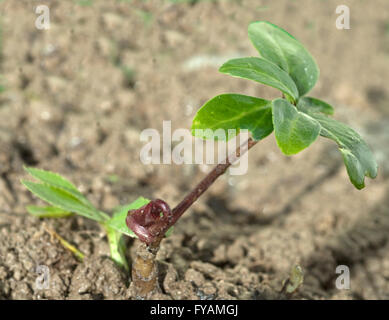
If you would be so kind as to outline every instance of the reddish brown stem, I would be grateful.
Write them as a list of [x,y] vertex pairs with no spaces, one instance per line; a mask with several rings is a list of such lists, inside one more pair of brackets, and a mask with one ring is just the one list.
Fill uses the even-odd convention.
[[172,211],[172,218],[168,228],[176,223],[177,221],[188,208],[210,187],[215,181],[218,177],[225,173],[229,166],[233,163],[258,142],[250,138],[248,140],[237,148],[235,152],[231,153],[222,163],[220,163],[209,173],[207,175]]
[[229,166],[241,157],[247,151],[255,145],[258,141],[249,138],[233,152],[227,156],[227,158],[216,166],[173,210],[171,210],[167,203],[159,199],[154,200],[141,208],[129,211],[126,221],[128,226],[138,237],[141,241],[154,248],[157,248],[162,238],[168,229],[173,226],[186,210],[213,184],[218,177],[225,173]]
[[137,255],[133,263],[132,274],[131,292],[135,299],[145,299],[149,298],[155,293],[159,291],[158,279],[157,276],[158,272],[156,260],[156,255],[159,249],[160,243],[166,232],[170,227],[174,225],[181,216],[215,181],[218,177],[225,173],[229,166],[237,160],[247,151],[254,146],[257,142],[249,138],[246,142],[241,145],[223,161],[216,166],[172,211],[167,203],[159,199],[153,200],[146,205],[138,209],[129,211],[126,221],[128,226],[138,237],[143,242],[137,251]]

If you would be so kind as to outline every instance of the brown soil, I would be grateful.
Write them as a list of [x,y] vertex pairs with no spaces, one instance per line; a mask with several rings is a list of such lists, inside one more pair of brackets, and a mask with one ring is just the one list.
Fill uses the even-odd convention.
[[[25,205],[40,202],[21,186],[19,179],[25,176],[22,165],[36,166],[61,173],[76,184],[97,207],[109,211],[117,205],[131,202],[139,196],[163,199],[174,206],[204,173],[199,165],[143,165],[139,160],[139,152],[143,145],[138,136],[144,128],[162,129],[162,120],[171,120],[173,128],[189,128],[195,111],[208,99],[222,92],[236,92],[268,98],[276,97],[276,91],[247,81],[235,79],[218,73],[216,68],[228,57],[256,54],[247,37],[246,28],[251,20],[268,20],[286,29],[302,41],[317,59],[321,69],[321,77],[312,95],[330,101],[337,109],[336,117],[358,129],[373,148],[380,165],[379,177],[359,192],[350,183],[335,144],[322,139],[296,157],[285,157],[279,151],[272,136],[255,146],[249,156],[249,174],[237,177],[225,175],[180,220],[171,236],[163,241],[158,255],[162,293],[154,298],[190,299],[389,299],[389,167],[387,161],[389,154],[389,91],[386,84],[389,71],[389,5],[386,0],[366,1],[342,1],[351,8],[351,30],[339,31],[335,27],[337,1],[194,1],[190,3],[173,4],[168,1],[40,1],[51,8],[51,30],[41,32],[34,27],[36,1],[6,0],[0,3],[2,36],[1,83],[7,88],[0,96],[0,299],[128,299],[130,278],[110,260],[106,236],[95,223],[78,217],[61,220],[39,220],[27,215]],[[295,263],[301,265],[305,275],[303,286],[291,297],[280,293],[284,281]],[[47,228],[54,230],[84,253],[87,257],[82,264],[46,232]],[[336,266],[346,264],[351,271],[351,290],[339,290],[335,288]],[[44,291],[36,288],[36,266],[44,264],[50,268],[50,287]],[[133,256],[137,241],[128,238],[129,258]],[[202,65],[194,63],[196,57],[209,62]]]

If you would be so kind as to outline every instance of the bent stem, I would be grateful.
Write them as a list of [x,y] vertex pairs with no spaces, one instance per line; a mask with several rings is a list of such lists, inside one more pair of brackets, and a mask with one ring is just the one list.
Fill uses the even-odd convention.
[[176,223],[183,214],[223,173],[246,152],[258,142],[250,138],[242,144],[223,161],[221,162],[198,183],[194,188],[172,211],[167,203],[159,199],[153,200],[146,205],[138,209],[129,211],[126,221],[128,226],[138,237],[143,243],[139,248],[137,252],[137,256],[133,264],[132,271],[132,281],[131,285],[133,292],[133,296],[137,299],[146,299],[159,290],[157,278],[157,267],[155,259],[157,253],[159,249],[160,243],[168,229]]

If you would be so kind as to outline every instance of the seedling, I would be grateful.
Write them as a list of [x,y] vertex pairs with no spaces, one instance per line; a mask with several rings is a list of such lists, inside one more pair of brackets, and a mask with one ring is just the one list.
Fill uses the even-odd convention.
[[300,42],[284,30],[268,22],[259,21],[250,24],[248,28],[249,37],[260,56],[234,59],[223,64],[219,71],[236,77],[252,80],[281,90],[282,98],[277,98],[272,101],[234,93],[222,94],[211,99],[200,108],[193,120],[192,134],[203,139],[211,139],[215,137],[204,134],[204,129],[222,129],[226,131],[226,140],[233,138],[228,129],[242,130],[247,129],[252,136],[219,164],[172,210],[164,200],[157,199],[152,201],[142,198],[114,213],[112,217],[94,208],[90,202],[68,181],[54,173],[30,168],[25,169],[42,183],[35,183],[23,180],[22,182],[30,191],[53,206],[42,208],[31,207],[27,208],[31,213],[40,216],[61,216],[76,213],[99,222],[107,232],[110,245],[112,258],[120,265],[128,269],[124,254],[125,250],[122,234],[138,238],[142,242],[132,268],[132,287],[136,298],[147,298],[158,289],[157,272],[155,259],[161,240],[182,215],[240,156],[274,131],[277,143],[282,152],[288,156],[296,154],[309,146],[320,136],[333,140],[338,146],[343,158],[351,183],[358,189],[363,189],[365,177],[375,178],[377,174],[377,164],[368,146],[354,130],[330,117],[334,111],[333,107],[326,102],[305,95],[315,86],[319,76],[319,68],[311,55]]
[[51,172],[33,168],[24,168],[28,173],[39,181],[39,183],[24,180],[20,181],[34,194],[51,205],[46,207],[32,206],[27,206],[28,213],[41,218],[63,218],[71,216],[75,213],[87,218],[97,221],[107,233],[112,259],[120,266],[129,271],[128,263],[125,254],[126,248],[122,234],[126,234],[135,238],[135,234],[125,226],[125,224],[120,222],[125,220],[128,210],[144,205],[149,201],[141,197],[130,205],[118,208],[111,217],[106,213],[95,208],[90,201],[86,199],[72,183],[59,175]]

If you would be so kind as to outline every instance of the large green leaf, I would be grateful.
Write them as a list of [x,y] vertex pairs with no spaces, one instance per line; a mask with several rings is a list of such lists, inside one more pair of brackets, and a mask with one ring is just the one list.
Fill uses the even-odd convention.
[[251,80],[262,83],[280,90],[294,101],[296,101],[299,95],[298,90],[292,78],[283,70],[273,63],[261,58],[253,57],[249,57],[247,58],[243,58],[233,59],[228,61],[220,67],[219,71],[230,75]]
[[277,99],[273,101],[273,122],[276,140],[279,147],[284,154],[289,155],[295,154],[306,148],[315,141],[319,134],[320,130],[320,123],[308,115],[297,110],[296,107],[284,99]]
[[82,202],[70,192],[64,189],[50,185],[31,182],[32,181],[21,180],[22,184],[29,190],[34,194],[43,200],[47,202],[53,206],[60,208],[66,211],[73,212],[91,219],[101,222],[105,220],[98,210],[90,207],[86,205]]
[[218,137],[213,136],[211,131],[222,129],[226,131],[226,139],[232,138],[234,134],[228,132],[228,129],[235,129],[237,135],[240,129],[246,129],[250,131],[255,140],[259,140],[264,138],[270,134],[273,130],[271,107],[271,102],[263,99],[237,94],[222,94],[211,99],[200,108],[193,120],[192,127],[192,134],[203,139],[213,139]]
[[137,209],[145,205],[151,201],[147,199],[142,197],[140,197],[130,204],[121,207],[113,214],[112,218],[108,220],[105,224],[111,228],[116,230],[131,237],[136,237],[132,230],[127,227],[126,222],[126,218],[129,210]]
[[348,172],[351,181],[357,189],[362,189],[365,185],[364,180],[365,176],[372,178],[377,177],[377,164],[373,155],[367,144],[360,136],[360,135],[348,126],[333,119],[325,116],[319,113],[309,112],[309,116],[315,119],[320,123],[321,127],[320,135],[335,141],[338,145]]
[[304,95],[312,89],[318,80],[319,74],[319,69],[314,59],[301,43],[287,32],[279,27],[265,21],[259,21],[250,24],[248,28],[249,37],[255,47],[263,58],[274,63],[289,74],[296,84],[300,96]]
[[299,110],[307,112],[320,112],[327,115],[331,115],[334,113],[334,109],[332,106],[325,102],[321,100],[315,98],[309,97],[301,97],[298,102],[297,107]]

